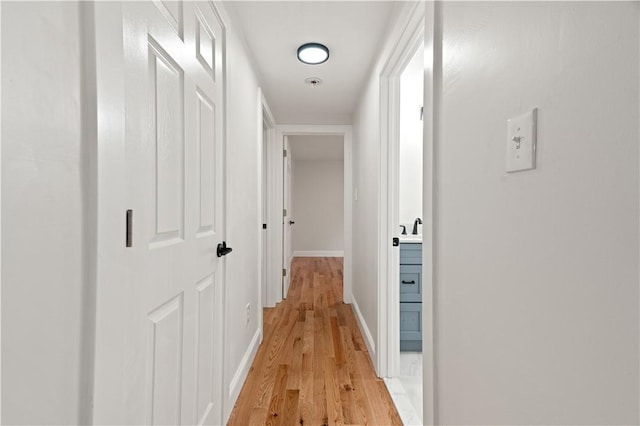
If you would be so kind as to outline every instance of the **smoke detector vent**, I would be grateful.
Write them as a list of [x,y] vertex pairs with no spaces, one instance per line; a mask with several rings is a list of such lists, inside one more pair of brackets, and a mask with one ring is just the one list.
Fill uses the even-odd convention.
[[305,83],[313,87],[320,86],[318,85],[322,84],[322,80],[320,78],[314,77],[310,77],[305,80]]

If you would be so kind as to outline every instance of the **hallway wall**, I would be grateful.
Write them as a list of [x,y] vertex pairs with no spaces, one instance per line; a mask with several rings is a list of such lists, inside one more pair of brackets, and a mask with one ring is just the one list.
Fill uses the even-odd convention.
[[407,2],[396,7],[382,47],[363,88],[361,96],[353,116],[353,181],[354,191],[353,216],[353,300],[373,361],[377,368],[377,345],[379,321],[378,316],[378,273],[379,217],[378,213],[380,177],[380,74],[390,53],[393,49],[416,4],[411,2]]
[[79,424],[83,267],[82,147],[81,54],[79,6],[73,2],[3,2],[2,7],[2,360],[2,424]]
[[293,256],[299,256],[316,252],[327,252],[342,253],[344,248],[344,162],[340,160],[302,160],[293,158],[293,216],[296,222],[293,229]]
[[[83,206],[87,182],[85,169],[88,159],[82,136],[82,112],[87,108],[82,99],[82,52],[79,4],[75,2],[11,2],[2,4],[2,354],[2,424],[79,424],[84,395],[81,388],[83,299],[86,283],[84,268],[91,249],[84,247],[83,222],[86,218]],[[225,419],[230,413],[258,344],[262,312],[259,296],[259,247],[260,227],[258,187],[258,81],[243,45],[232,27],[227,32],[227,174],[227,241],[234,250],[226,259],[225,337],[223,390]],[[250,306],[250,322],[246,323],[246,304]]]
[[[260,325],[262,317],[261,301],[259,295],[260,269],[260,252],[261,228],[259,184],[261,161],[258,135],[262,130],[258,126],[258,80],[245,48],[231,21],[227,31],[227,99],[228,105],[227,118],[228,122],[227,133],[227,241],[234,251],[227,257],[225,315],[225,356],[223,393],[225,397],[224,416],[225,422],[230,414],[260,340]],[[250,307],[250,322],[246,323],[247,303]]]
[[[639,420],[639,160],[639,7],[637,2],[443,2],[442,9],[444,46],[440,144],[436,147],[436,189],[437,193],[435,262],[436,424],[637,424]],[[358,196],[354,204],[354,296],[375,349],[378,328],[377,265],[377,197],[380,155],[379,130],[379,83],[380,61],[374,66],[354,116],[354,183]],[[507,119],[538,107],[538,169],[514,174],[504,173]],[[425,200],[432,196],[425,187]]]
[[[441,137],[436,149],[437,191],[435,266],[437,279],[435,295],[437,422],[441,424],[638,424],[639,279],[639,4],[635,2],[444,2],[442,8],[444,42]],[[505,174],[506,120],[538,106],[538,163],[537,170]]]
[[379,84],[372,78],[354,116],[353,131],[353,171],[354,191],[358,197],[354,195],[353,210],[353,282],[352,286],[353,302],[364,332],[365,340],[368,344],[375,366],[378,323],[378,301],[377,282],[378,258],[377,254],[378,236],[378,186],[377,177],[379,173],[379,127],[375,125],[379,120]]

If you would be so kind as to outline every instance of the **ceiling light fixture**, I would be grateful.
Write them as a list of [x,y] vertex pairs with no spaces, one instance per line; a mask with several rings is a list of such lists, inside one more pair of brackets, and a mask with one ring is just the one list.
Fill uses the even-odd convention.
[[327,61],[329,57],[329,49],[322,44],[318,43],[307,43],[300,46],[297,51],[297,59],[306,64],[316,65],[321,64]]

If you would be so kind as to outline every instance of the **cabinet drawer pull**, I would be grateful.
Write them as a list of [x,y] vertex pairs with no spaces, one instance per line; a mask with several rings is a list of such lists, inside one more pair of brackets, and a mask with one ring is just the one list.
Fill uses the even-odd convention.
[[402,280],[402,284],[416,284],[415,280],[409,281]]

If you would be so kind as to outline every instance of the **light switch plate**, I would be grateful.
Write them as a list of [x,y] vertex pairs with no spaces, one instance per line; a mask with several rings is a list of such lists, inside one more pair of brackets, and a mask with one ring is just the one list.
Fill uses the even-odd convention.
[[535,169],[536,165],[537,121],[537,107],[530,111],[517,117],[512,118],[508,120],[508,126],[506,162],[506,172],[513,172],[525,170]]

